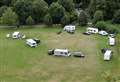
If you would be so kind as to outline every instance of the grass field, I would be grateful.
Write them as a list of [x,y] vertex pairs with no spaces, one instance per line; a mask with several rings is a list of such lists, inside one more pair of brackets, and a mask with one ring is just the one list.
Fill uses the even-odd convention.
[[[0,82],[108,82],[106,81],[112,78],[113,82],[118,82],[114,80],[120,80],[120,39],[120,35],[117,35],[117,46],[113,47],[108,46],[108,38],[97,35],[86,36],[81,33],[86,29],[82,28],[78,28],[75,34],[71,34],[65,33],[65,32],[59,35],[56,33],[62,29],[56,27],[50,28],[43,28],[44,26],[39,27],[39,26],[35,28],[31,28],[11,29],[0,29]],[[41,40],[41,44],[37,47],[35,48],[31,48],[25,44],[25,40],[18,40],[8,39],[5,37],[7,33],[13,32],[14,31],[19,31],[23,33],[29,38],[33,38],[35,37],[40,39]],[[81,51],[85,54],[85,58],[63,57],[58,57],[48,56],[47,53],[48,49],[52,49],[50,48],[66,48],[70,50],[71,51]],[[100,50],[102,48],[109,48],[115,51],[114,52],[114,53],[111,61],[107,62],[103,60],[103,56]]]

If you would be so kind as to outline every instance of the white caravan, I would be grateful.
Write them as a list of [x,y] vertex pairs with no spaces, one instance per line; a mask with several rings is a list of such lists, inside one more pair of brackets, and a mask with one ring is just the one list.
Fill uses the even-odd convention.
[[108,60],[106,61],[110,60],[112,53],[112,51],[110,50],[106,50],[106,52],[104,54],[104,60]]
[[63,30],[67,32],[74,33],[75,31],[75,26],[73,25],[66,25]]
[[31,47],[36,47],[37,45],[36,41],[35,41],[32,39],[27,39],[26,42],[26,44],[30,46]]
[[20,32],[15,32],[12,34],[12,38],[17,39],[21,37],[21,36]]
[[64,49],[56,49],[55,48],[54,53],[53,55],[58,56],[70,56],[71,55],[69,51],[70,50]]
[[109,37],[109,44],[110,46],[114,46],[115,44],[115,38]]
[[96,34],[97,32],[98,34],[98,29],[97,28],[93,28],[89,27],[87,28],[87,32]]

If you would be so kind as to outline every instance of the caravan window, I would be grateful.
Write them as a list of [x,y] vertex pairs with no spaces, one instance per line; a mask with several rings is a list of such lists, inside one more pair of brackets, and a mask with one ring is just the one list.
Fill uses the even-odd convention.
[[63,54],[67,55],[69,53],[66,52]]
[[63,52],[60,52],[60,54],[63,54]]

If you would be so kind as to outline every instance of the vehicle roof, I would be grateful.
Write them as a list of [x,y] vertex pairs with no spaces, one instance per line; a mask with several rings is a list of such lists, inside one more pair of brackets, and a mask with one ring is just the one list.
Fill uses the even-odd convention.
[[66,49],[55,49],[54,51],[64,52],[68,52],[68,50]]
[[33,43],[37,43],[32,39],[27,39],[26,41]]
[[107,56],[108,56],[113,52],[111,50],[107,50],[104,55]]

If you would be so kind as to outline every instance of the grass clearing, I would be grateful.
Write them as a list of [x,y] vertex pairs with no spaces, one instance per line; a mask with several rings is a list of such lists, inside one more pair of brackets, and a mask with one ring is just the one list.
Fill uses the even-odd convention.
[[[115,50],[120,48],[116,47],[110,47],[110,48],[114,49],[114,55],[112,61],[108,62],[103,61],[103,57],[101,53],[100,49],[104,47],[109,47],[107,41],[107,37],[100,37],[97,35],[86,36],[81,33],[86,29],[83,28],[79,29],[79,27],[74,35],[72,35],[67,33],[63,33],[57,36],[57,32],[61,29],[59,28],[43,28],[44,26],[39,27],[38,25],[36,28],[25,28],[10,30],[12,29],[0,29],[0,70],[1,68],[0,75],[0,81],[3,82],[74,82],[106,82],[103,76],[104,71],[110,71],[115,77],[120,75],[119,74],[120,70],[119,69],[119,63],[120,59],[118,59],[118,52]],[[69,58],[61,58],[50,56],[47,55],[47,50],[53,48],[67,48],[72,51],[76,51],[80,50],[84,53],[86,57],[83,59],[71,57]],[[15,31],[17,30],[27,35],[27,37],[31,38],[35,37],[40,39],[41,40],[41,44],[36,48],[31,48],[25,44],[25,40],[19,40],[7,39],[5,38],[6,34]],[[117,75],[115,74],[118,73]]]

